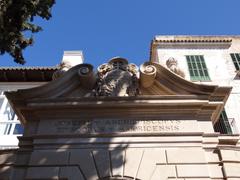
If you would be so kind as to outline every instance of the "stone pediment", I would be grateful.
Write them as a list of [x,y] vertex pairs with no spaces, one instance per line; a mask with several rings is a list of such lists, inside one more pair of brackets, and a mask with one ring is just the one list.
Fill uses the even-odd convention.
[[[171,105],[173,109],[181,110],[186,105],[190,106],[198,105],[195,109],[196,112],[203,108],[209,108],[213,111],[211,117],[212,121],[216,121],[232,88],[196,84],[188,81],[159,64],[147,62],[140,66],[139,71],[137,66],[133,64],[129,64],[127,60],[122,58],[114,58],[109,63],[101,65],[95,73],[91,64],[81,64],[73,67],[66,72],[61,72],[62,74],[59,78],[45,85],[31,89],[19,90],[15,92],[6,92],[7,97],[23,123],[25,122],[24,112],[36,107],[44,109],[51,107],[57,108],[70,107],[92,107],[96,108],[103,107],[108,108],[124,106],[130,108],[134,106],[134,108],[152,105],[158,105],[157,109]],[[173,112],[175,110],[169,110]]]
[[[63,97],[85,97],[108,96],[133,96],[156,95],[204,95],[208,97],[208,99],[224,98],[228,95],[231,89],[230,87],[217,87],[219,86],[196,84],[188,81],[159,64],[147,62],[141,65],[139,71],[137,66],[133,64],[128,64],[127,60],[120,58],[114,58],[108,63],[101,65],[95,73],[91,64],[82,64],[75,66],[61,76],[57,79],[45,85],[38,87],[29,89],[21,90],[11,93],[7,92],[12,96],[16,95],[16,99],[54,98]],[[124,68],[119,65],[114,65],[115,62],[119,63],[123,63]],[[116,70],[113,66],[119,66]]]

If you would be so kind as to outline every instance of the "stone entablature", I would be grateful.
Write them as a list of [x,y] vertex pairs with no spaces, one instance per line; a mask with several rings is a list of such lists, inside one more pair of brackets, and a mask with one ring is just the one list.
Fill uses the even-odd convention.
[[[6,95],[25,127],[25,131],[19,142],[19,149],[14,152],[1,151],[2,165],[0,171],[1,177],[13,179],[78,179],[89,180],[118,178],[123,179],[160,180],[171,179],[184,179],[199,178],[203,180],[212,179],[240,178],[236,170],[240,166],[240,162],[236,160],[230,162],[231,158],[238,158],[239,146],[239,136],[221,136],[213,131],[212,123],[216,121],[232,88],[226,87],[200,85],[189,82],[159,64],[146,62],[139,68],[122,58],[114,58],[107,64],[102,65],[95,73],[92,66],[88,64],[83,64],[75,66],[55,80],[41,87],[13,92],[7,92]],[[226,159],[220,158],[221,154]]]

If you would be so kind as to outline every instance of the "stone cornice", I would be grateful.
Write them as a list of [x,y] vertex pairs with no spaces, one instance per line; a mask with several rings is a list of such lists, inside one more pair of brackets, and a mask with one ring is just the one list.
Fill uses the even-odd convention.
[[227,49],[231,46],[233,37],[234,38],[240,38],[240,36],[189,36],[174,35],[170,36],[155,36],[155,37],[152,41],[150,47],[150,61],[155,63],[157,54],[156,50],[159,49]]

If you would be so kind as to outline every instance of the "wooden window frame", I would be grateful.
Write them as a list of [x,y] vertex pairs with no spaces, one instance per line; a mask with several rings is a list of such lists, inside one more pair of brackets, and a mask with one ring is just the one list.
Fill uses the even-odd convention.
[[239,71],[240,69],[240,53],[230,53],[231,58],[236,70]]
[[211,81],[206,64],[203,55],[186,55],[187,63],[189,71],[190,76],[190,80],[193,81]]

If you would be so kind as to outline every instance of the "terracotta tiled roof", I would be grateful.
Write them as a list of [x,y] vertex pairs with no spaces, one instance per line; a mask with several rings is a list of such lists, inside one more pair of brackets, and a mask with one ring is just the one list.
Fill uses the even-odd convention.
[[181,39],[172,40],[168,40],[160,39],[155,41],[159,42],[170,43],[176,42],[179,43],[215,43],[228,42],[232,42],[232,40],[230,39],[226,39],[212,40],[208,39],[210,40],[205,40],[201,39],[197,40],[198,39],[194,40],[187,39],[183,40],[185,39],[179,40]]
[[179,35],[181,36],[156,36],[154,39],[155,42],[173,43],[228,43],[232,42],[232,40],[231,36],[227,37],[228,36],[183,36]]
[[56,66],[52,66],[54,67],[0,67],[0,82],[40,82],[51,81],[52,79],[52,77],[53,73],[59,68]]
[[56,66],[42,67],[34,67],[36,66],[28,67],[16,67],[12,66],[14,67],[0,67],[0,71],[5,70],[21,70],[19,71],[24,70],[56,70],[59,68]]

